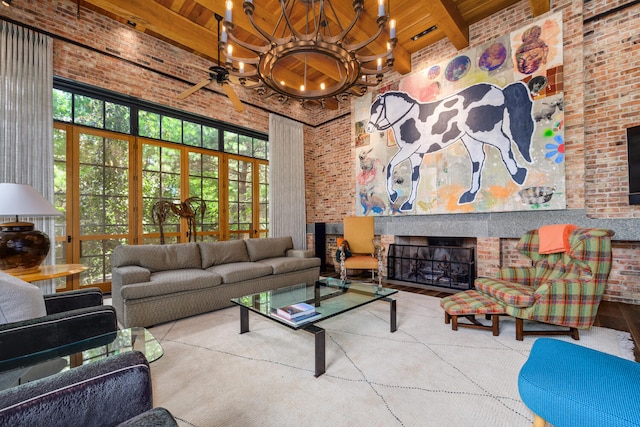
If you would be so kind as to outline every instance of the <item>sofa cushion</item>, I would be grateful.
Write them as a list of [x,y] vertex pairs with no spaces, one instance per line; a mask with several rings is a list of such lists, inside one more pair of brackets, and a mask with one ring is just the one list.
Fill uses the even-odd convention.
[[529,307],[534,304],[535,300],[534,295],[534,288],[524,285],[503,280],[482,277],[477,279],[474,284],[477,291],[487,294],[509,305],[517,307]]
[[202,268],[207,268],[216,265],[240,262],[249,262],[250,260],[246,245],[243,240],[230,240],[232,241],[208,242],[202,242],[198,243],[200,250]]
[[248,239],[244,240],[251,261],[258,261],[266,258],[281,257],[286,256],[286,251],[293,248],[293,243],[290,236],[284,237],[267,238],[253,239]]
[[246,262],[240,262],[236,263],[223,264],[209,267],[206,271],[222,278],[222,283],[226,284],[249,280],[270,275],[272,274],[272,268],[271,266],[258,263]]
[[183,269],[179,270],[172,270],[153,273],[149,282],[126,285],[121,288],[121,295],[123,299],[136,299],[164,295],[193,290],[204,289],[220,285],[222,281],[220,277],[205,270],[195,269]]
[[321,262],[319,258],[306,258],[284,257],[277,257],[275,258],[269,258],[258,261],[261,264],[269,265],[273,270],[273,274],[281,274],[290,272],[303,270],[320,266]]
[[201,268],[201,260],[198,243],[192,243],[161,245],[124,245],[118,246],[113,250],[111,262],[113,267],[119,267],[129,265],[137,265],[148,269],[152,272],[171,270],[197,268]]
[[47,314],[44,299],[42,293],[38,287],[5,273],[0,272],[0,324],[10,323],[44,316]]

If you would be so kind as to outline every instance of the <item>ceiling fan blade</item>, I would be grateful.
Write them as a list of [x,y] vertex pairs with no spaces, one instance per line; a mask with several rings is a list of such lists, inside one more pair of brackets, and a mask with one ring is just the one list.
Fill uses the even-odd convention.
[[211,68],[208,68],[204,67],[194,64],[189,64],[190,67],[210,73],[211,72]]
[[227,83],[223,83],[222,85],[222,89],[233,104],[237,112],[243,112],[245,111],[245,107],[240,100],[235,91],[231,85]]
[[178,99],[184,99],[193,93],[210,83],[212,80],[210,77],[199,82],[179,95],[178,94]]

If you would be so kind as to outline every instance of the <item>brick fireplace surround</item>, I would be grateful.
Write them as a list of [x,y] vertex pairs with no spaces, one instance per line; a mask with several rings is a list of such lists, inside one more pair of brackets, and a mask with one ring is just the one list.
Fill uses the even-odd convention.
[[[376,217],[376,232],[385,246],[408,237],[435,236],[476,238],[477,275],[492,275],[499,267],[524,262],[515,251],[516,241],[526,230],[553,223],[571,223],[583,227],[605,227],[615,231],[613,250],[614,262],[604,299],[640,305],[640,206],[628,205],[627,159],[625,134],[627,126],[640,126],[640,4],[632,0],[591,1],[575,0],[551,0],[551,13],[561,12],[563,21],[565,161],[567,210],[508,213]],[[56,77],[79,82],[268,134],[270,113],[288,117],[303,124],[305,151],[305,205],[309,248],[313,248],[314,224],[326,223],[327,247],[331,247],[342,230],[342,217],[355,214],[360,207],[355,194],[355,132],[353,103],[345,103],[336,110],[301,109],[295,102],[283,105],[266,102],[250,92],[238,93],[247,108],[246,114],[237,114],[224,95],[213,90],[200,90],[184,101],[175,97],[200,78],[185,63],[209,67],[211,63],[184,50],[177,48],[132,27],[99,14],[73,0],[13,1],[12,7],[0,7],[0,18],[47,33],[53,37],[53,72]],[[521,0],[484,20],[469,26],[469,47],[478,46],[534,21],[530,7],[538,0]],[[457,51],[448,40],[444,39],[413,54],[410,59],[412,73],[455,55]],[[383,87],[399,81],[404,75],[394,72],[384,76]]]

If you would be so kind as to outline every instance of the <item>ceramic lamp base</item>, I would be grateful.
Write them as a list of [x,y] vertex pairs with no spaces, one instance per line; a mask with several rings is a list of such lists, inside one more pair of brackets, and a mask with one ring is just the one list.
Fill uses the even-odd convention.
[[44,233],[34,229],[34,224],[25,222],[14,222],[8,223],[0,224],[0,270],[11,274],[32,272],[37,270],[48,254],[50,247],[50,241],[48,236]]

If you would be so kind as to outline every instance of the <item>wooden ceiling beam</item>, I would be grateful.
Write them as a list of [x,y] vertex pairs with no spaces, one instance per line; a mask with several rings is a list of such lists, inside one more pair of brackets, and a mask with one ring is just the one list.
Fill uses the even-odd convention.
[[550,11],[551,5],[549,0],[529,0],[532,13],[534,17],[540,16],[541,15]]
[[454,3],[453,0],[421,0],[422,5],[427,12],[428,10],[436,23],[437,27],[443,31],[447,37],[457,50],[463,49],[469,46],[469,27]]
[[211,31],[164,7],[158,6],[150,8],[148,0],[84,0],[87,2],[106,11],[122,17],[146,29],[150,30],[193,50],[211,58],[216,58],[218,54],[217,47],[217,34]]

